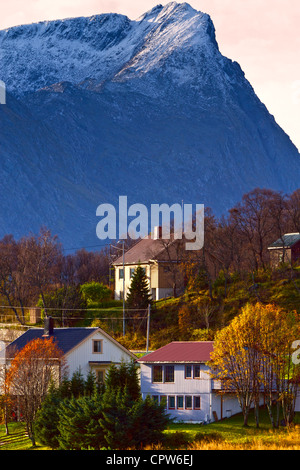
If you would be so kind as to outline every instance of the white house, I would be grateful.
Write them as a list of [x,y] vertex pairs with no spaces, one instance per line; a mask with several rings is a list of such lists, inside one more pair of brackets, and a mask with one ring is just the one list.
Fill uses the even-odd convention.
[[68,374],[70,378],[79,369],[85,378],[90,370],[94,371],[96,376],[99,381],[105,380],[105,374],[111,364],[119,364],[123,361],[128,362],[132,360],[136,360],[136,356],[124,347],[103,330],[100,328],[54,328],[52,319],[48,317],[45,323],[45,328],[31,328],[11,343],[6,349],[6,361],[9,363],[15,352],[22,349],[26,344],[32,340],[39,338],[46,338],[53,337],[56,344],[63,353],[63,357],[66,363]]
[[210,355],[213,350],[213,342],[173,342],[139,359],[141,383],[141,392],[144,399],[148,395],[160,402],[164,400],[168,412],[175,421],[194,422],[210,422],[242,412],[237,399],[234,395],[217,393],[220,388],[219,382],[213,381],[209,373],[209,368],[206,363],[210,360]]
[[174,284],[176,283],[177,287],[183,285],[183,273],[175,266],[179,266],[181,257],[180,246],[180,240],[165,240],[161,238],[162,232],[160,227],[155,227],[153,236],[150,234],[141,239],[121,256],[116,259],[112,264],[115,270],[115,299],[119,299],[126,298],[131,284],[132,277],[137,266],[141,266],[144,270],[147,278],[150,291],[153,300],[159,300],[174,295]]

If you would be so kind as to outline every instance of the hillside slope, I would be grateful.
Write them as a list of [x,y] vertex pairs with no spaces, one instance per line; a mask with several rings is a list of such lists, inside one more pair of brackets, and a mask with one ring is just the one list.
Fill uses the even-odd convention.
[[1,77],[6,83],[8,91],[7,105],[0,107],[1,144],[0,148],[1,202],[0,207],[1,235],[12,233],[18,236],[46,225],[59,236],[66,248],[99,244],[96,235],[96,208],[102,203],[117,204],[119,195],[127,195],[129,204],[137,202],[146,204],[149,209],[151,203],[201,203],[211,207],[218,214],[223,213],[239,200],[244,193],[256,187],[266,187],[290,193],[299,186],[300,176],[299,152],[259,99],[238,64],[221,55],[211,18],[187,5],[173,2],[163,7],[159,5],[134,22],[123,15],[109,14],[54,21],[16,27],[0,32],[1,64]]

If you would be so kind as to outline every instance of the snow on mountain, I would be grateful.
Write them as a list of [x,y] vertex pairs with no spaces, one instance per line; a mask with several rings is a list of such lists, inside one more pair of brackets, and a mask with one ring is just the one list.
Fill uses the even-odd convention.
[[119,195],[127,195],[131,203],[170,203],[178,202],[203,203],[219,213],[227,211],[246,191],[258,186],[291,192],[299,186],[300,176],[299,152],[260,101],[238,64],[223,56],[219,50],[212,21],[209,15],[195,10],[188,4],[172,2],[164,6],[158,5],[133,22],[123,15],[106,14],[85,18],[67,19],[14,27],[0,32],[0,77],[6,84],[9,93],[6,106],[0,106],[0,172],[2,184],[0,211],[1,234],[12,232],[19,236],[31,230],[36,232],[42,224],[47,225],[69,246],[99,242],[96,238],[96,207],[103,202],[116,203]]
[[[37,24],[18,26],[0,32],[1,67],[2,79],[6,82],[9,91],[19,93],[36,90],[60,81],[81,82],[88,78],[92,78],[98,82],[109,79],[123,80],[135,73],[137,77],[152,71],[161,71],[161,66],[173,55],[176,62],[179,53],[183,56],[187,53],[200,51],[207,56],[215,55],[217,48],[213,25],[209,16],[196,11],[187,4],[179,4],[172,2],[164,7],[158,6],[134,21],[130,21],[126,16],[114,14],[106,14],[83,18],[41,22]],[[185,67],[180,71],[174,60],[169,65],[180,82],[190,80],[195,76],[194,64],[181,62]]]

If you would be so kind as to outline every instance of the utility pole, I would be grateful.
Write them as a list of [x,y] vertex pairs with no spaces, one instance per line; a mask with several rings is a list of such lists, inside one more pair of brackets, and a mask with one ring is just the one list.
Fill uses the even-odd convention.
[[109,244],[109,268],[108,279],[109,289],[111,286],[111,244]]
[[[118,244],[122,243],[122,250],[123,266],[123,336],[125,336],[125,240],[120,240],[116,243]],[[110,248],[112,247],[117,249],[120,250],[121,250],[121,248],[117,246],[111,245],[110,244]]]
[[123,336],[125,336],[125,242],[124,240],[122,241],[123,245]]
[[150,316],[151,310],[151,306],[149,303],[148,307],[147,322],[147,339],[146,350],[147,354],[149,350],[149,340],[150,324]]

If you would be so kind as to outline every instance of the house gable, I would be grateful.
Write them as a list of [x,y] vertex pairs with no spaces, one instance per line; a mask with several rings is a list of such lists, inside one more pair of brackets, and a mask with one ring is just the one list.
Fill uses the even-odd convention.
[[[69,377],[80,368],[81,373],[86,376],[93,364],[101,363],[107,366],[112,363],[118,364],[124,361],[136,360],[136,356],[119,343],[101,328],[54,328],[52,337],[57,346],[63,353]],[[33,328],[30,329],[14,341],[6,348],[6,357],[8,361],[17,351],[22,349],[26,344],[35,339],[44,337],[44,328]],[[98,351],[94,349],[94,341],[100,341],[102,348]]]
[[[82,341],[69,351],[66,357],[68,363],[69,375],[80,368],[83,375],[87,374],[91,368],[95,370],[99,369],[106,370],[110,364],[120,364],[122,361],[127,362],[131,360],[136,360],[136,356],[115,340],[102,329],[98,328],[89,335],[86,339]],[[95,347],[95,343],[99,342],[101,347]]]

